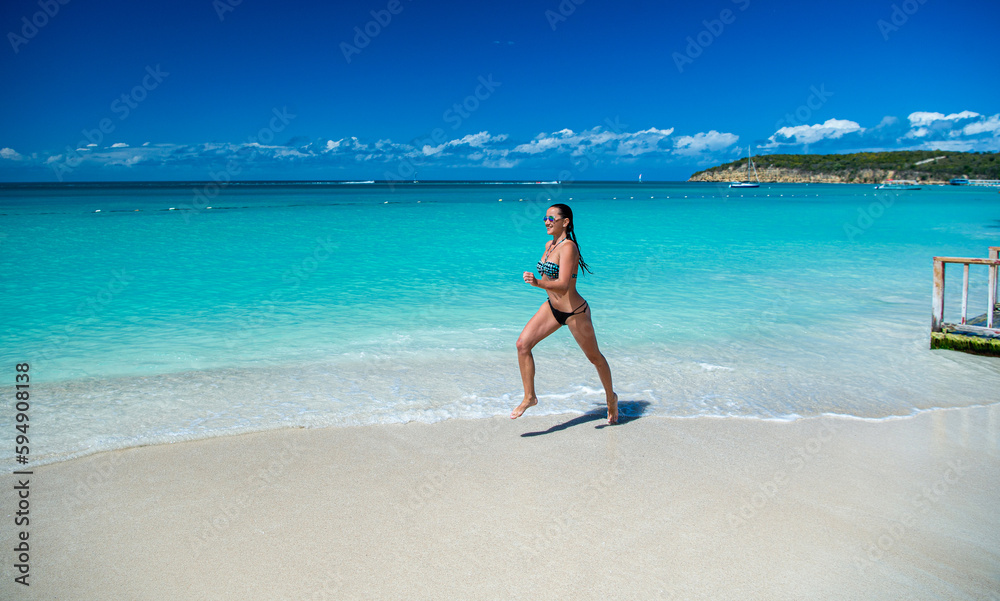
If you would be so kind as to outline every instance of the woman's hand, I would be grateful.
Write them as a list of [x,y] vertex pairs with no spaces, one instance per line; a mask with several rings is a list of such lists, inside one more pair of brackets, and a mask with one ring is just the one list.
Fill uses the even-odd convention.
[[532,272],[525,271],[523,274],[523,278],[524,282],[529,284],[533,286],[537,286],[537,280]]

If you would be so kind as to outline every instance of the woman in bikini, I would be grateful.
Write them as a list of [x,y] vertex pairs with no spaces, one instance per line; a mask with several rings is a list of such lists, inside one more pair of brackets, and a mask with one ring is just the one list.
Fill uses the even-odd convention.
[[523,272],[523,278],[526,283],[546,290],[548,299],[527,323],[517,341],[518,358],[524,389],[524,401],[510,413],[512,419],[519,417],[530,407],[538,404],[534,386],[535,365],[531,351],[536,344],[564,325],[568,326],[576,341],[597,370],[607,397],[608,423],[613,424],[618,421],[617,394],[613,392],[611,371],[607,361],[599,350],[588,304],[575,289],[578,266],[589,272],[589,268],[580,256],[573,228],[573,215],[570,207],[564,204],[555,204],[548,208],[544,221],[547,232],[553,239],[547,243],[543,258],[537,263],[538,279],[532,272]]

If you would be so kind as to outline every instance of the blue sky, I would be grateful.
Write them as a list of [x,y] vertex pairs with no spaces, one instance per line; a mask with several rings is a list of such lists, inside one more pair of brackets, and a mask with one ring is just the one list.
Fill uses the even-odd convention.
[[999,2],[942,0],[810,2],[777,0],[717,0],[698,2],[575,0],[480,2],[401,0],[329,2],[242,0],[157,1],[5,0],[0,11],[5,46],[0,52],[5,91],[0,99],[0,181],[275,179],[424,179],[611,179],[682,180],[697,170],[738,157],[752,144],[755,153],[826,153],[884,149],[1000,150],[1000,81],[997,77]]

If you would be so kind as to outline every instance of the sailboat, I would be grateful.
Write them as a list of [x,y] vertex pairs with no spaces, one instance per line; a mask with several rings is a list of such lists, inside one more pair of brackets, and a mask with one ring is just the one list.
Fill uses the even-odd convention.
[[[748,146],[748,154],[747,181],[741,182],[734,182],[730,183],[729,188],[758,188],[760,184],[759,178],[757,174],[756,168],[752,160],[752,147]],[[750,171],[752,168],[756,182],[750,182]]]

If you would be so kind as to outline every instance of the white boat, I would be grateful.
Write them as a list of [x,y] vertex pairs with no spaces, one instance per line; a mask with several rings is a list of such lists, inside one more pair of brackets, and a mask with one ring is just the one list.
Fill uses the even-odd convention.
[[[756,168],[752,160],[752,147],[748,147],[748,155],[747,180],[743,182],[733,182],[728,186],[731,188],[757,188],[761,185],[757,173]],[[752,168],[756,182],[750,182],[750,172]]]
[[902,190],[919,190],[921,189],[917,182],[913,180],[893,180],[889,179],[884,183],[875,186],[875,189]]

